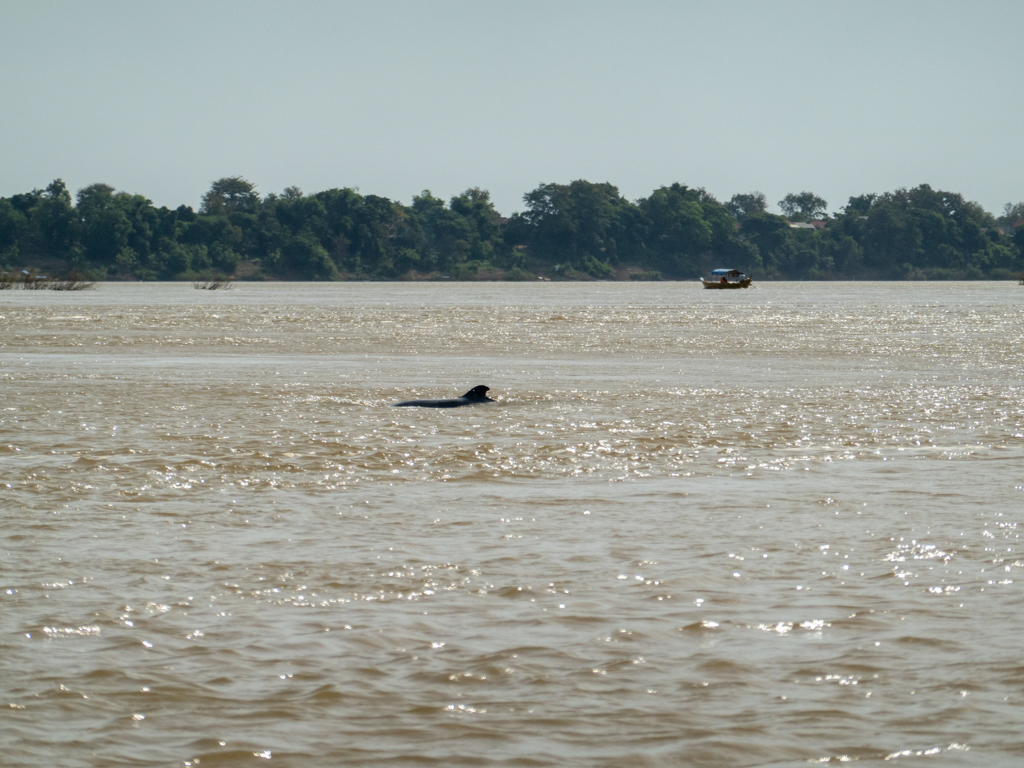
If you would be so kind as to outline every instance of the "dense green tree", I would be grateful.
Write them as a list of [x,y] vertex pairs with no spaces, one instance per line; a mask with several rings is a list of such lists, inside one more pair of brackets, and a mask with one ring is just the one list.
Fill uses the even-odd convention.
[[647,245],[655,257],[654,266],[673,276],[701,274],[703,257],[710,254],[712,242],[713,228],[707,220],[697,192],[677,183],[667,187],[661,187],[639,203],[639,207],[650,223]]
[[[137,266],[134,253],[129,253],[129,236],[131,232],[131,223],[115,199],[115,189],[109,185],[98,183],[79,190],[76,197],[76,208],[81,226],[81,243],[86,261],[107,270],[116,265],[124,271]],[[116,261],[121,254],[121,262]]]
[[28,228],[28,220],[24,213],[17,208],[9,199],[0,199],[0,270],[11,269],[20,257],[19,243],[25,238]]
[[749,215],[744,218],[741,231],[744,238],[756,247],[768,276],[775,278],[788,276],[785,271],[787,264],[791,261],[793,233],[784,217],[763,212]]
[[455,213],[470,222],[477,236],[481,242],[493,242],[498,234],[498,223],[501,218],[490,199],[490,193],[477,187],[469,189],[459,195],[453,197],[450,202],[450,209]]
[[193,266],[193,256],[195,252],[192,248],[177,243],[173,243],[168,245],[161,255],[162,257],[158,264],[157,274],[167,279],[172,279],[176,276],[189,271]]
[[468,261],[473,250],[473,241],[479,237],[475,222],[447,207],[444,201],[436,197],[428,190],[424,190],[420,195],[414,197],[411,211],[423,235],[421,247],[420,261],[421,267],[442,269],[449,272],[455,265]]
[[920,231],[906,215],[904,210],[898,208],[888,201],[882,200],[869,210],[865,224],[863,242],[865,249],[865,260],[868,265],[884,270],[885,277],[894,276],[899,265],[909,259],[913,262],[918,260],[916,255],[921,245],[922,237]]
[[792,220],[808,221],[823,218],[827,213],[827,201],[810,192],[789,193],[778,203],[783,215]]
[[336,266],[313,233],[307,230],[300,233],[294,237],[290,238],[283,252],[286,268],[304,279],[311,280],[324,280],[333,279],[337,273]]
[[856,239],[838,229],[825,230],[821,235],[823,243],[820,251],[827,259],[836,275],[842,275],[848,278],[860,278],[864,275],[863,251]]
[[1005,204],[1002,216],[999,216],[998,223],[1004,225],[1013,225],[1018,221],[1024,219],[1024,202],[1019,202],[1015,204],[1009,203]]
[[359,275],[366,273],[358,249],[352,244],[356,234],[358,213],[362,203],[362,196],[352,189],[333,189],[318,193],[314,197],[324,206],[326,227],[329,234],[329,240],[323,244],[336,265],[350,274]]
[[865,216],[879,195],[873,194],[868,194],[849,198],[848,204],[843,210],[844,214],[856,216]]
[[223,177],[213,182],[210,189],[203,197],[200,211],[205,214],[212,215],[227,215],[234,212],[255,213],[261,200],[254,185],[240,176]]
[[59,258],[67,253],[74,240],[75,213],[72,204],[71,196],[62,180],[58,179],[47,186],[37,205],[34,217],[38,224],[40,241],[43,250],[49,256]]
[[632,218],[629,210],[633,205],[621,197],[616,187],[608,183],[596,184],[581,179],[567,185],[555,184],[543,184],[524,196],[527,209],[514,227],[519,233],[527,235],[528,243],[536,257],[557,263],[595,277],[606,278],[612,275],[611,265],[619,259],[616,234],[622,231],[621,221]]
[[767,200],[765,194],[757,191],[746,194],[736,194],[724,205],[730,213],[735,217],[739,219],[751,214],[767,212]]

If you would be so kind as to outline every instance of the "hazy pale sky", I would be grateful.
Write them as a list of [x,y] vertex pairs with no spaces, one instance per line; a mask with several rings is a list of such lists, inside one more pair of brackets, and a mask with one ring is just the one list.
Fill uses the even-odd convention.
[[96,181],[149,197],[158,205],[197,205],[213,179],[243,175],[265,195],[295,184],[308,193],[345,185],[407,203],[424,188],[445,199],[475,185],[488,190],[504,215],[523,208],[522,195],[543,182],[609,181],[632,200],[673,182],[705,188],[724,202],[736,192],[763,191],[773,205],[788,192],[813,191],[838,210],[853,195],[925,184],[964,195],[998,214],[1006,202],[1024,201],[1024,31],[1022,0],[858,0],[854,2],[689,0],[576,1],[382,0],[351,2],[184,2],[0,0],[0,197],[41,187],[60,176],[73,192]]

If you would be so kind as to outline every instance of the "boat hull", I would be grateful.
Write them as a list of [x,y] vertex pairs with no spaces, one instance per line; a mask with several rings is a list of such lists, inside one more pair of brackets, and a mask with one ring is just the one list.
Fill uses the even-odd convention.
[[709,289],[731,289],[748,288],[751,283],[751,277],[741,281],[726,282],[716,281],[711,281],[701,278],[702,283],[704,288]]

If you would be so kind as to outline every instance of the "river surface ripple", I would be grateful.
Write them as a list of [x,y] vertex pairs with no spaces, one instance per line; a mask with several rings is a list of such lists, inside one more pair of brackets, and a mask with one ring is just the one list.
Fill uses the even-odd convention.
[[[1024,483],[1024,290],[1011,283],[772,283],[741,291],[702,291],[698,284],[242,284],[225,291],[198,291],[184,284],[106,284],[85,293],[0,291],[0,762],[5,766],[580,766],[781,766],[858,761],[864,765],[1013,766],[1024,764],[1024,685],[1021,528]],[[398,400],[457,396],[478,383],[492,386],[493,405],[444,410],[387,407]]]

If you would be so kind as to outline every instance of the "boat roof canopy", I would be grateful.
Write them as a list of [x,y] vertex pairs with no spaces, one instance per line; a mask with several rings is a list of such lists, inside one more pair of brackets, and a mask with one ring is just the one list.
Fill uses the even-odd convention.
[[713,276],[727,276],[743,274],[739,270],[731,269],[715,269],[711,271]]

